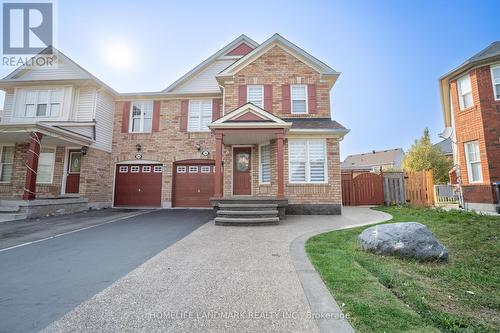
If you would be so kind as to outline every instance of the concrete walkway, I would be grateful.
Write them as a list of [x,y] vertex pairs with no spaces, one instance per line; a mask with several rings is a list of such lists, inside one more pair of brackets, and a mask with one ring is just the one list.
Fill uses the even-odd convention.
[[181,332],[320,332],[319,322],[309,315],[318,309],[318,299],[307,299],[311,294],[304,291],[296,269],[297,258],[292,256],[290,249],[292,242],[303,235],[384,221],[390,217],[386,214],[365,208],[349,208],[344,208],[343,216],[288,216],[280,225],[260,227],[221,227],[208,223],[151,259],[138,268],[49,326],[46,332],[93,331],[158,331]]

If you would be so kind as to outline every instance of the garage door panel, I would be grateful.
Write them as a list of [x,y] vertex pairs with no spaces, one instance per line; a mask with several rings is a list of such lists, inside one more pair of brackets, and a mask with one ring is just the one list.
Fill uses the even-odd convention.
[[[179,207],[210,207],[210,203],[209,198],[214,196],[214,181],[213,164],[207,164],[205,160],[203,164],[177,164],[174,169],[174,206]],[[189,166],[192,166],[191,171],[198,170],[195,172],[189,172]],[[209,170],[209,172],[201,172],[202,168],[205,171]],[[197,169],[193,167],[197,165]],[[184,172],[176,172],[178,171],[186,171]]]
[[[153,172],[155,165],[127,165],[128,169],[127,172],[120,172],[120,166],[117,165],[115,181],[115,191],[114,206],[146,206],[157,207],[161,206],[161,198],[162,176],[162,172]],[[149,166],[151,167],[149,172],[143,172],[143,166]],[[138,172],[132,172],[133,168],[139,167]]]

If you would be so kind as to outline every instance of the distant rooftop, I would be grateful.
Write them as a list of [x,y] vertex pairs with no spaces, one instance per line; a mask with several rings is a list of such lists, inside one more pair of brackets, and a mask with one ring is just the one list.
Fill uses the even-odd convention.
[[441,150],[445,155],[449,155],[453,154],[452,143],[451,139],[449,138],[444,140],[443,140],[435,144],[434,143],[434,147],[439,148],[437,147],[441,148]]
[[345,160],[342,163],[341,167],[345,169],[361,168],[365,168],[373,166],[386,165],[395,163],[397,158],[402,156],[404,152],[402,148],[391,149],[378,151],[371,151],[371,152],[347,156]]

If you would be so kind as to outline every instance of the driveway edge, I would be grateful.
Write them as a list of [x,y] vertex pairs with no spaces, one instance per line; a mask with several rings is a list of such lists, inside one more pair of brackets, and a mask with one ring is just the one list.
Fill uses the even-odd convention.
[[[317,315],[316,321],[321,332],[352,333],[356,332],[345,317],[340,307],[335,300],[310,261],[305,250],[305,245],[308,239],[316,235],[326,232],[347,229],[384,222],[392,219],[392,215],[381,212],[385,216],[379,220],[338,228],[330,228],[305,234],[295,239],[290,246],[290,252],[293,264],[305,294],[307,298],[313,314]],[[332,316],[329,318],[321,318],[322,314]]]

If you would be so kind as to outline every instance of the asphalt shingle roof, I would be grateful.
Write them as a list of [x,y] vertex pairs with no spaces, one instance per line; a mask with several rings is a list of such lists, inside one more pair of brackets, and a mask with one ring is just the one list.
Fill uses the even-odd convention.
[[380,151],[374,151],[367,153],[352,155],[347,156],[341,166],[344,168],[365,167],[371,166],[386,165],[391,164],[395,162],[396,157],[404,153],[401,147],[400,148],[392,149]]

